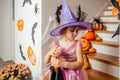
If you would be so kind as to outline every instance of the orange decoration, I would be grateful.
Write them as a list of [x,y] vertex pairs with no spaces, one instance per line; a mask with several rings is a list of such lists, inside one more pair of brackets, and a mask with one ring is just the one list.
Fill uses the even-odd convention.
[[114,7],[112,10],[112,14],[115,18],[119,18],[118,17],[119,12],[117,8]]
[[118,2],[119,7],[120,5],[120,0],[116,0],[116,2]]
[[84,35],[83,34],[83,38],[91,41],[91,40],[95,40],[96,39],[96,35],[93,31],[92,29],[89,29],[87,33]]
[[[53,47],[55,48],[52,48],[51,52],[51,56],[58,57],[56,56],[57,54],[56,55],[58,48],[57,50],[57,46]],[[56,73],[58,68],[59,67],[54,66],[53,65],[53,69],[55,70]]]
[[19,31],[23,31],[24,25],[24,21],[21,19],[17,21],[17,26]]
[[90,48],[89,51],[90,52],[94,53],[95,51],[96,53],[96,49],[94,48]]
[[80,39],[77,40],[82,42],[82,47],[83,51],[87,51],[90,47],[91,46],[89,41],[85,39],[80,38]]
[[30,46],[29,45],[27,52],[28,57],[32,65],[35,65],[36,63],[36,57],[34,53],[34,52]]

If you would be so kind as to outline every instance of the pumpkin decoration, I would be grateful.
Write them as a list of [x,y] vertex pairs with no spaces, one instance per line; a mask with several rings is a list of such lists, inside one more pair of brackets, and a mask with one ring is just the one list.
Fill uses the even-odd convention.
[[34,53],[34,52],[30,46],[29,45],[27,52],[28,57],[32,65],[35,65],[36,63],[36,57]]
[[92,27],[93,30],[100,31],[104,30],[104,28],[103,23],[102,23],[100,18],[94,18],[93,22]]
[[105,30],[103,24],[101,23],[97,24],[97,23],[93,24],[92,25],[93,30],[100,31],[101,31]]
[[24,25],[24,21],[21,19],[17,21],[17,26],[19,31],[23,31]]
[[91,46],[89,41],[85,39],[81,38],[77,40],[82,42],[82,49],[83,51],[87,51]]
[[96,50],[95,48],[91,48],[90,47],[89,52],[93,53],[97,51]]
[[114,7],[112,10],[112,14],[115,18],[119,18],[118,17],[119,12],[117,8]]
[[119,7],[120,5],[120,0],[116,0],[116,2],[118,2]]
[[96,41],[102,41],[102,37],[101,39],[98,35],[95,40]]
[[95,40],[96,36],[96,35],[91,28],[90,30],[89,28],[88,32],[83,35],[83,38],[91,41],[94,40]]

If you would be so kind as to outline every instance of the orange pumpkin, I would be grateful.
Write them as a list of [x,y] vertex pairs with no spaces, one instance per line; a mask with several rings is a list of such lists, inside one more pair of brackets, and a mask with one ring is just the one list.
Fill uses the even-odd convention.
[[82,49],[83,51],[87,51],[90,47],[91,46],[89,41],[85,39],[81,38],[77,40],[82,42]]
[[17,26],[19,31],[23,31],[24,25],[24,21],[21,19],[17,21]]
[[96,49],[94,48],[90,48],[89,51],[90,52],[94,53],[95,51],[96,53]]
[[112,15],[116,18],[118,18],[118,13],[119,13],[118,9],[114,7],[112,10]]
[[116,0],[116,2],[118,2],[119,7],[120,5],[120,0]]
[[91,28],[90,30],[89,28],[88,32],[83,35],[83,38],[91,41],[91,40],[95,40],[96,36],[96,35]]
[[35,65],[36,63],[36,57],[34,53],[34,52],[30,46],[29,45],[27,52],[28,57],[32,65]]

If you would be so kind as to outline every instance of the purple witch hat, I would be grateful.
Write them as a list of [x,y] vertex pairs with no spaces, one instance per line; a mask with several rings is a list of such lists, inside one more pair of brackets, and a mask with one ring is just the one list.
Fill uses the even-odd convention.
[[61,19],[60,26],[53,30],[50,34],[52,36],[59,36],[60,35],[60,31],[64,28],[71,26],[78,26],[83,29],[87,29],[91,28],[91,24],[87,22],[78,22],[72,11],[70,9],[68,5],[67,4],[66,0],[63,0],[62,2],[62,6]]

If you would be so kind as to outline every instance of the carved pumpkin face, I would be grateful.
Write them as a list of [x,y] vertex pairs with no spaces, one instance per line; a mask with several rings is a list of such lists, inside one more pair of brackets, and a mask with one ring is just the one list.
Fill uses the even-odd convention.
[[112,15],[116,18],[118,18],[118,13],[119,13],[118,9],[114,7],[112,10]]
[[24,25],[24,21],[21,19],[17,21],[17,26],[19,31],[23,31]]
[[31,47],[28,47],[27,54],[30,61],[32,65],[35,65],[36,63],[36,57],[34,53],[34,52]]

